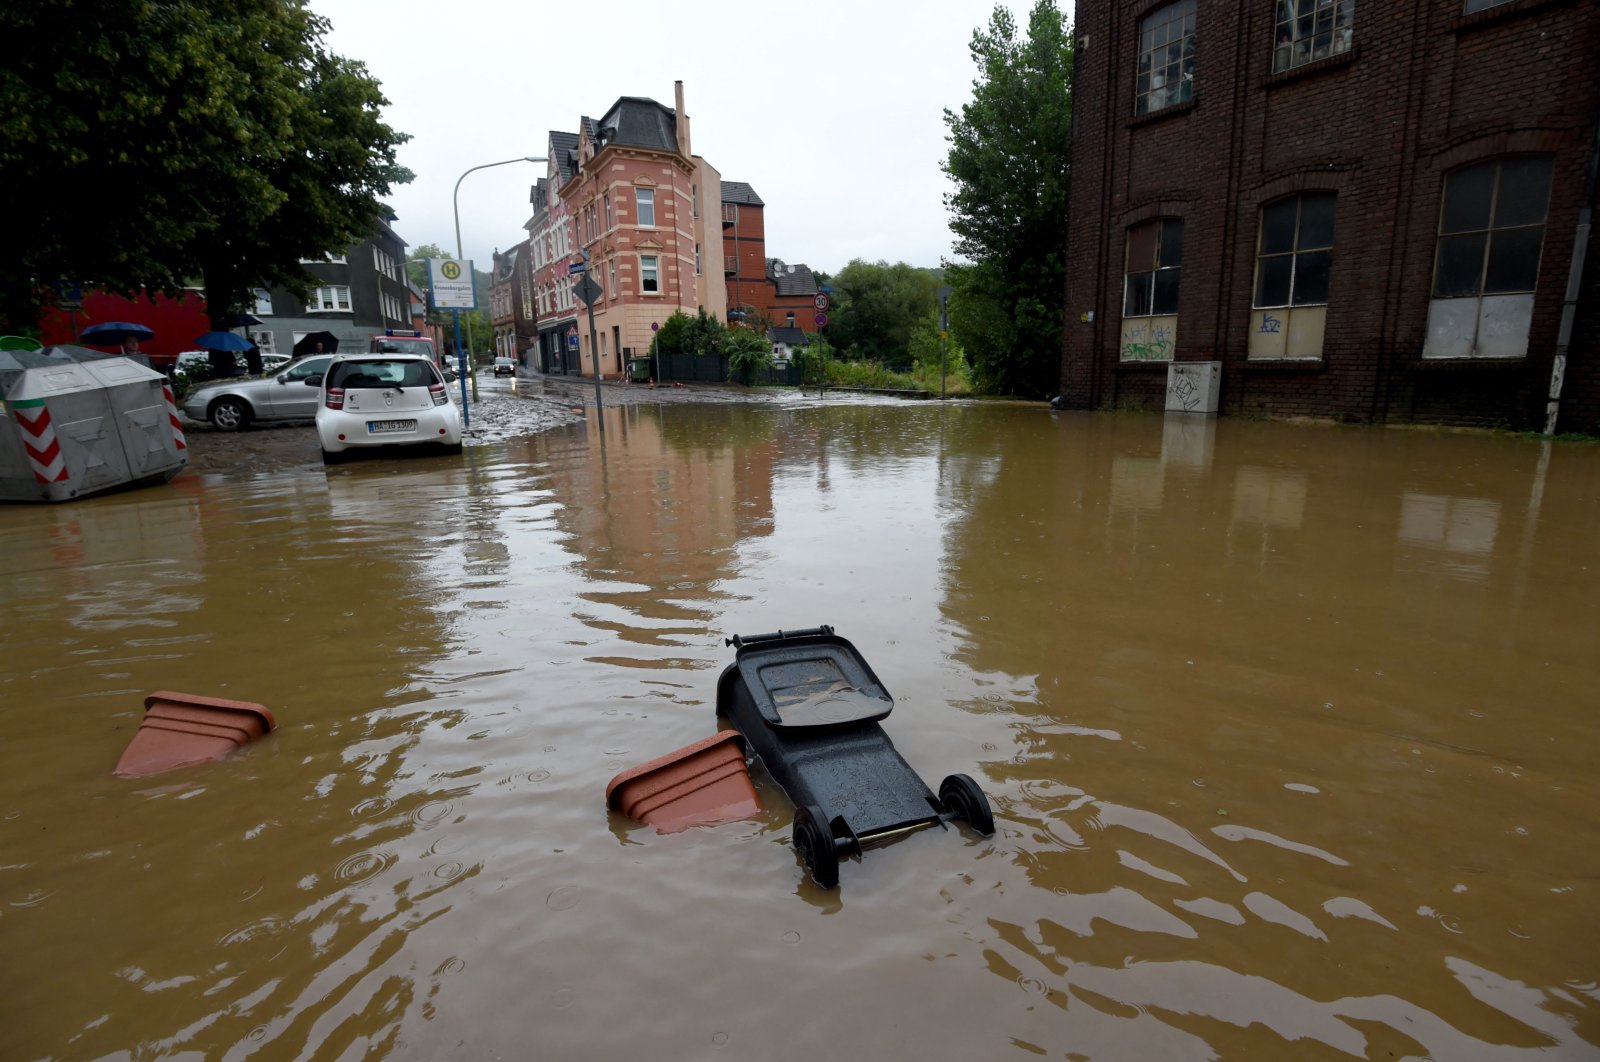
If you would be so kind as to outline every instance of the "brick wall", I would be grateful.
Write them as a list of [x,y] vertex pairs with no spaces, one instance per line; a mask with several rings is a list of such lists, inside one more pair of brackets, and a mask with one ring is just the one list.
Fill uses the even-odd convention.
[[[1274,1],[1197,0],[1193,93],[1187,102],[1134,117],[1139,21],[1163,4],[1107,0],[1078,6],[1074,157],[1061,393],[1074,408],[1161,405],[1165,366],[1119,361],[1125,234],[1129,225],[1158,216],[1184,218],[1184,248],[1175,358],[1223,361],[1222,412],[1296,414],[1359,420],[1437,421],[1542,427],[1562,305],[1600,110],[1600,23],[1591,0],[1515,0],[1477,15],[1463,16],[1461,0],[1355,4],[1353,49],[1284,73],[1273,73]],[[1436,236],[1444,174],[1461,165],[1515,153],[1550,155],[1554,172],[1526,357],[1512,359],[1424,360]],[[1248,360],[1260,209],[1283,195],[1324,190],[1338,196],[1323,357],[1311,362]],[[1600,413],[1594,266],[1590,263],[1568,363],[1560,429],[1593,431]]]

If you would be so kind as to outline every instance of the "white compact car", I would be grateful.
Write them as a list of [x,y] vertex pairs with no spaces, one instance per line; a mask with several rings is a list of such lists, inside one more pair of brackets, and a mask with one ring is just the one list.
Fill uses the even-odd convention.
[[459,454],[462,448],[461,415],[450,399],[443,376],[426,356],[398,353],[335,355],[323,378],[315,421],[324,462],[331,465],[347,458],[352,450],[385,447],[429,447]]

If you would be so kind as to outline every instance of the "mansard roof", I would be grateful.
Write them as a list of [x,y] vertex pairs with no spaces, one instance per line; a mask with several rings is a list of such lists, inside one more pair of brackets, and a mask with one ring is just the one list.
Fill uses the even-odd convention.
[[752,186],[744,182],[724,181],[721,184],[721,202],[755,206],[764,206],[763,200],[757,195]]

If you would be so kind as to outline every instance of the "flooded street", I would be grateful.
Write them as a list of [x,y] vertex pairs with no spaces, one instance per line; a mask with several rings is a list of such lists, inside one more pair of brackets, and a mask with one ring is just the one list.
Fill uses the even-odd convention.
[[[602,447],[591,405],[582,421],[472,446],[463,457],[186,472],[170,485],[58,506],[0,506],[0,777],[0,1057],[877,1059],[1600,1058],[1600,454],[1596,447],[1474,435],[1054,413],[1033,406],[905,404],[830,396],[766,402],[608,406]],[[764,818],[664,836],[605,810],[605,785],[616,773],[716,732],[716,677],[734,657],[723,637],[821,624],[854,642],[897,701],[883,727],[925,782],[968,772],[993,802],[997,834],[927,830],[845,861],[832,893],[806,880],[790,846],[791,805],[758,768]],[[151,691],[166,689],[266,704],[280,729],[223,761],[141,780],[111,777]]]

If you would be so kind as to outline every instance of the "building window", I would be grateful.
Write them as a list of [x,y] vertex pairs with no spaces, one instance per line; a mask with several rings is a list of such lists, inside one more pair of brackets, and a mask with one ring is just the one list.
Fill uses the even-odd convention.
[[1465,0],[1464,14],[1470,14],[1484,10],[1510,2],[1510,0]]
[[608,190],[603,197],[605,231],[610,231],[613,227],[613,216],[611,198]]
[[1423,357],[1518,357],[1526,355],[1552,175],[1552,159],[1547,156],[1522,156],[1487,161],[1457,169],[1446,176],[1438,229],[1432,294]]
[[1353,26],[1354,0],[1276,0],[1276,25],[1273,70],[1279,72],[1348,51],[1353,43]]
[[609,265],[609,291],[610,297],[615,298],[621,294],[617,282],[617,267],[614,259]]
[[697,242],[695,245],[695,275],[702,275],[702,262],[701,245]]
[[697,184],[691,184],[692,198],[692,216],[696,218],[700,217],[700,204],[698,186]]
[[305,264],[347,264],[347,260],[344,254],[334,255],[329,255],[320,259],[303,258],[299,259],[300,263]]
[[1194,66],[1195,0],[1180,0],[1154,12],[1142,20],[1136,83],[1136,114],[1144,115],[1191,99]]
[[653,227],[656,223],[655,216],[654,190],[646,188],[636,188],[637,226]]
[[271,294],[266,288],[257,288],[253,290],[254,304],[253,314],[263,316],[272,315],[273,311]]
[[1174,355],[1183,245],[1183,220],[1174,218],[1159,218],[1130,227],[1127,231],[1123,318],[1121,332],[1120,358],[1125,361],[1171,360]]
[[796,326],[796,314],[791,311],[786,314],[787,327],[792,328]]
[[1336,201],[1334,192],[1310,192],[1270,202],[1260,211],[1255,282],[1248,345],[1249,358],[1321,358],[1331,269]]
[[275,341],[274,332],[270,330],[251,330],[250,335],[251,340],[263,354],[275,354]]
[[321,287],[314,289],[307,307],[307,312],[347,312],[351,310],[349,286],[343,285]]
[[645,255],[640,257],[641,271],[641,291],[645,293],[659,293],[658,256]]

